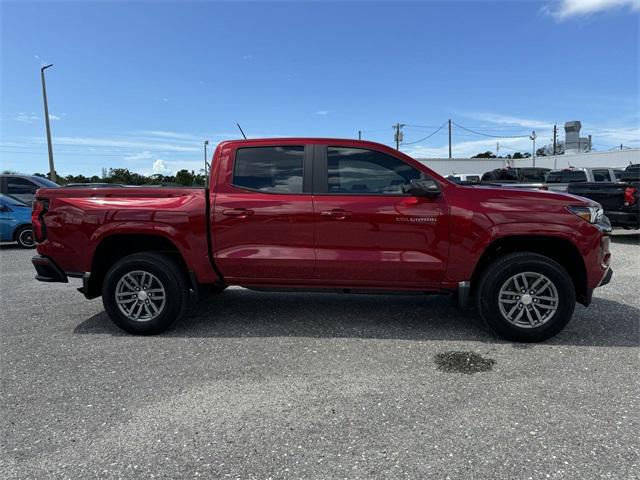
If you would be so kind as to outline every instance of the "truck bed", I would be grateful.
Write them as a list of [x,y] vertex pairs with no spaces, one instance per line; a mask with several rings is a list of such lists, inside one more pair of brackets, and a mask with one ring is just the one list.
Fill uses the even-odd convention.
[[[630,228],[635,229],[640,228],[640,208],[638,202],[638,189],[640,183],[636,182],[631,183],[627,182],[611,183],[607,182],[581,182],[569,184],[568,193],[588,198],[597,202],[603,207],[604,212],[614,227]],[[625,196],[625,191],[630,188],[635,188],[634,195],[635,201],[630,204]]]

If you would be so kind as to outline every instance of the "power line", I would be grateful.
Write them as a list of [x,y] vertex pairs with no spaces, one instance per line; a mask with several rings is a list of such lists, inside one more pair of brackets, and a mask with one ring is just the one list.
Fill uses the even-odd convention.
[[425,125],[421,125],[405,124],[406,127],[410,127],[424,129],[434,129],[439,127],[432,125],[429,126]]
[[448,123],[448,121],[447,121],[443,123],[443,124],[430,134],[418,140],[412,142],[404,143],[402,144],[405,145],[410,145],[418,143],[426,140],[430,138],[444,128]]
[[455,122],[452,122],[452,124],[461,129],[477,135],[494,138],[526,138],[530,136],[528,135],[494,135],[475,131],[460,125]]

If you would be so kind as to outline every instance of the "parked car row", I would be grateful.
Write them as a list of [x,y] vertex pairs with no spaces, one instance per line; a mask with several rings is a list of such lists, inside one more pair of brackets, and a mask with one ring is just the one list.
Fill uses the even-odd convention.
[[605,182],[601,181],[573,183],[568,185],[568,193],[591,199],[601,204],[607,217],[613,226],[628,229],[640,229],[640,164],[634,164],[627,167],[618,177],[619,182]]
[[605,214],[610,219],[612,226],[627,229],[640,229],[640,202],[638,198],[640,186],[640,164],[630,165],[625,169],[604,167],[572,167],[554,170],[534,167],[494,169],[481,175],[477,174],[453,174],[446,177],[452,181],[463,185],[476,184],[496,185],[513,188],[530,188],[561,192],[566,192],[588,198],[598,202],[603,206]]
[[0,242],[17,242],[20,247],[27,248],[35,248],[35,243],[33,237],[31,222],[31,216],[32,210],[30,206],[13,197],[8,195],[0,194]]
[[45,178],[38,176],[3,174],[0,178],[0,242],[16,242],[21,248],[35,248],[35,243],[33,236],[31,222],[32,204],[37,190],[41,188],[57,188],[57,184]]

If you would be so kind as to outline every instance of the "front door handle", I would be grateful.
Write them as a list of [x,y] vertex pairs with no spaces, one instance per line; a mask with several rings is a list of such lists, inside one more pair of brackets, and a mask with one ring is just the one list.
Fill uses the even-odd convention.
[[238,218],[246,218],[254,213],[253,210],[249,210],[244,208],[236,208],[232,209],[226,209],[222,211],[223,215],[228,216],[232,216]]
[[333,218],[339,220],[343,220],[350,216],[351,212],[341,209],[333,209],[329,210],[326,210],[321,212],[321,216]]

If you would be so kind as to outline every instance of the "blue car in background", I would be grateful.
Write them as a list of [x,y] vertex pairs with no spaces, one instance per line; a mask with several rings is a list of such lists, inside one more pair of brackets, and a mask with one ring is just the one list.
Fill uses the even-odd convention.
[[31,219],[31,214],[32,210],[30,206],[15,198],[8,195],[0,194],[0,241],[5,242],[17,242],[20,247],[27,248],[35,248],[35,243],[32,232]]

